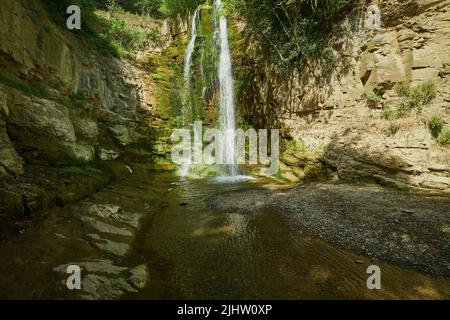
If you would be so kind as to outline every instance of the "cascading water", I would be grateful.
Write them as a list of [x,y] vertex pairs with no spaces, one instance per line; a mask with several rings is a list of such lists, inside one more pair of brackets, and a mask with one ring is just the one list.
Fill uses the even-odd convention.
[[[193,54],[195,46],[197,35],[197,24],[199,16],[200,7],[198,7],[194,13],[191,26],[191,38],[186,49],[184,60],[184,102],[185,106],[183,110],[183,123],[186,127],[189,120],[190,122],[192,115],[192,107],[190,97],[191,85],[191,70],[193,59]],[[181,168],[179,173],[181,177],[185,177],[188,175],[190,168],[190,164],[183,164]]]
[[199,16],[200,7],[198,7],[194,13],[192,21],[191,30],[191,38],[186,49],[184,60],[184,84],[185,94],[184,101],[185,99],[185,104],[189,106],[189,111],[191,111],[190,94],[191,73],[191,69],[193,60],[193,54],[195,46],[197,35],[197,24]]
[[[217,152],[223,155],[223,160],[225,164],[225,171],[221,178],[232,181],[239,180],[238,171],[238,167],[236,163],[235,136],[235,112],[231,54],[229,46],[227,18],[223,14],[214,22],[214,43],[211,49],[213,57],[217,57],[218,61],[213,62],[217,71],[217,77],[219,85],[219,128],[222,133],[222,143],[219,144]],[[186,49],[184,60],[184,95],[183,122],[185,127],[190,127],[194,120],[191,99],[191,71],[193,63],[193,58],[197,36],[197,25],[200,13],[200,6],[195,12],[192,19],[191,32],[191,38]],[[183,164],[179,172],[180,176],[184,178],[188,175],[192,167],[188,164]],[[215,0],[215,4],[214,9],[215,13],[219,12],[222,4],[222,0]],[[203,87],[203,95],[205,96],[205,91],[206,87]],[[202,54],[204,54],[204,42],[203,47]]]
[[[219,121],[223,136],[223,148],[221,151],[224,156],[224,159],[227,166],[227,175],[233,176],[237,175],[238,171],[236,163],[235,140],[235,121],[234,98],[234,93],[231,57],[228,38],[227,21],[226,17],[221,15],[219,19],[219,39],[220,49],[218,75],[220,86],[220,112]],[[216,11],[220,10],[222,0],[215,0]]]

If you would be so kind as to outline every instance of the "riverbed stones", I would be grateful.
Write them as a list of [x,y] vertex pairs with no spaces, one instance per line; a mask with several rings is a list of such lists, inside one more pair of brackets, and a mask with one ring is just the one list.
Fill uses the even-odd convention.
[[120,154],[118,151],[110,149],[100,148],[99,155],[100,159],[106,161],[113,160],[117,159],[120,155]]
[[[53,269],[67,278],[66,270],[68,265],[78,265],[81,269],[81,290],[77,297],[84,299],[117,299],[126,294],[135,293],[144,288],[149,278],[149,271],[146,265],[122,266],[123,258],[129,253],[139,221],[141,214],[130,212],[117,205],[106,203],[94,203],[89,200],[85,200],[68,208],[72,215],[84,224],[83,229],[86,233],[81,234],[81,241],[85,241],[101,257],[108,257],[107,259],[103,258],[84,260],[77,262],[65,263]],[[70,239],[66,237],[61,239]]]
[[214,195],[209,202],[214,209],[227,213],[232,212],[244,214],[260,212],[262,207],[252,204],[264,199],[266,208],[274,208],[283,214],[289,223],[299,230],[319,237],[365,255],[408,266],[415,269],[432,274],[446,276],[450,275],[450,249],[448,245],[448,234],[450,222],[450,199],[447,193],[418,194],[373,186],[359,186],[343,184],[331,184],[311,183],[267,194],[267,190],[256,189],[233,191]]
[[88,234],[87,236],[91,239],[92,239],[91,243],[98,248],[109,253],[120,257],[126,255],[130,247],[128,244],[114,241],[104,238],[103,238],[96,234]]
[[82,217],[81,220],[89,225],[98,231],[98,232],[130,237],[134,234],[128,229],[123,227],[121,228],[115,226],[95,219],[91,217]]
[[[103,300],[116,299],[125,294],[130,293],[135,293],[144,288],[148,280],[148,270],[145,265],[141,265],[131,268],[116,265],[110,260],[96,259],[92,260],[79,262],[74,262],[58,266],[53,269],[54,271],[65,275],[69,265],[75,265],[80,267],[81,271],[81,291],[80,298],[88,300],[96,300],[101,299]],[[62,284],[65,285],[65,280]]]
[[145,286],[148,279],[148,268],[144,265],[140,265],[128,271],[131,275],[128,280],[135,288],[140,289],[144,289]]

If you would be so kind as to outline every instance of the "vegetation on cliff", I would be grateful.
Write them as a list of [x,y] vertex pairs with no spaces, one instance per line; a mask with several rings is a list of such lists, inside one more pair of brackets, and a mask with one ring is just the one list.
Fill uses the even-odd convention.
[[246,22],[246,31],[261,44],[264,51],[268,52],[272,61],[283,69],[295,67],[302,68],[308,63],[308,59],[312,57],[330,62],[334,56],[331,49],[333,40],[337,38],[337,34],[331,34],[336,23],[348,14],[356,1],[352,0],[333,0],[321,1],[299,0],[230,0],[226,2],[228,11]]
[[67,17],[66,10],[68,6],[74,4],[80,6],[82,13],[82,26],[81,30],[74,30],[82,35],[98,47],[117,57],[121,57],[126,52],[132,52],[145,46],[150,42],[159,42],[159,36],[156,29],[150,28],[146,30],[142,30],[128,24],[126,20],[121,16],[125,8],[129,8],[135,11],[151,15],[158,18],[161,17],[160,10],[155,11],[153,7],[149,5],[147,1],[134,1],[134,5],[130,7],[130,1],[126,2],[124,7],[116,0],[101,1],[89,0],[64,0],[60,1],[40,0],[43,6],[54,21],[60,24],[64,23]]

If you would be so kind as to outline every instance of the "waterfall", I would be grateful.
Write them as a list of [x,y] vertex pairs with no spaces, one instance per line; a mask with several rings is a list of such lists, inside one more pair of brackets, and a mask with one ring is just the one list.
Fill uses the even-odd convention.
[[191,38],[186,49],[184,60],[184,85],[186,97],[185,98],[186,102],[190,101],[189,100],[190,83],[191,77],[191,70],[193,59],[193,54],[196,40],[197,36],[197,22],[198,20],[200,7],[198,7],[194,13],[192,20],[191,31]]
[[[191,31],[191,38],[189,42],[185,52],[184,63],[184,102],[185,106],[183,109],[183,125],[186,126],[188,121],[192,116],[192,107],[190,99],[191,83],[191,69],[193,61],[193,56],[197,34],[197,25],[200,9],[200,5],[194,13],[192,20]],[[181,177],[186,177],[189,172],[190,168],[190,164],[183,164],[181,168],[179,173]]]
[[[217,75],[219,86],[219,97],[220,101],[219,106],[219,117],[218,122],[223,138],[218,151],[223,157],[226,169],[224,174],[229,177],[236,177],[238,174],[238,168],[236,162],[235,137],[235,114],[233,81],[231,55],[229,45],[227,18],[222,14],[215,22],[214,35],[215,44],[212,50],[218,49]],[[190,122],[194,120],[191,99],[191,72],[193,61],[193,57],[197,35],[197,27],[200,11],[200,7],[198,7],[193,15],[191,29],[191,37],[186,49],[184,60],[184,95],[183,122],[185,127],[190,126]],[[188,164],[183,164],[179,173],[181,177],[185,177],[189,174],[191,166]],[[215,4],[214,9],[217,14],[221,8],[222,0],[215,0]]]
[[197,35],[197,24],[199,15],[200,7],[198,7],[194,13],[192,20],[191,31],[191,38],[189,42],[185,52],[184,63],[184,102],[188,107],[188,111],[191,112],[190,92],[191,74],[191,69],[193,61],[193,54],[195,46]]
[[[219,19],[219,39],[220,49],[218,73],[220,88],[220,113],[219,118],[220,128],[224,136],[223,147],[221,151],[224,156],[224,159],[227,166],[227,174],[233,176],[237,175],[238,172],[236,163],[235,148],[235,121],[234,98],[234,94],[232,70],[231,56],[229,46],[227,24],[227,20],[225,16],[221,15]],[[221,7],[221,0],[216,0],[215,4],[217,12]]]

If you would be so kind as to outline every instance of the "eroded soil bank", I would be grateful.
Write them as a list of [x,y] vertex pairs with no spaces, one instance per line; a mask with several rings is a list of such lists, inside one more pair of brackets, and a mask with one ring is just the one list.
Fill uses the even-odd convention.
[[[389,202],[390,190],[368,187],[312,185],[288,189],[278,186],[268,190],[266,181],[255,180],[231,184],[213,178],[185,181],[169,172],[151,170],[147,165],[110,162],[110,170],[115,175],[106,187],[77,202],[47,211],[40,222],[19,235],[1,243],[0,298],[51,299],[275,299],[349,299],[450,298],[450,279],[446,276],[432,276],[384,262],[390,261],[413,265],[419,269],[444,274],[448,256],[448,219],[444,213],[450,202],[442,197],[424,197],[396,194],[398,200]],[[367,290],[367,266],[377,264],[382,269],[382,290]],[[80,265],[82,279],[81,290],[67,290],[67,265]],[[345,243],[356,245],[352,251],[344,249]],[[390,254],[397,251],[397,262]],[[362,246],[374,254],[362,251]],[[384,255],[376,255],[377,248]]]

